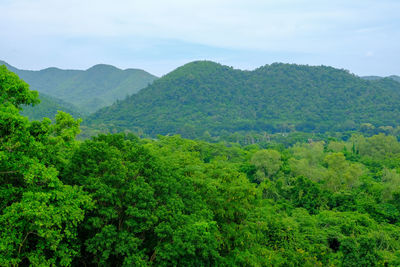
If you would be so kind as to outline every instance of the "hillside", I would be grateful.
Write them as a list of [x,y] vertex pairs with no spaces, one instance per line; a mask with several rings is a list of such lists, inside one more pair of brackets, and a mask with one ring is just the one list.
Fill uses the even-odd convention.
[[30,85],[30,88],[73,104],[83,111],[89,113],[111,104],[118,99],[122,99],[129,95],[136,93],[158,77],[139,69],[130,69],[122,70],[113,66],[101,64],[93,66],[87,70],[64,70],[56,68],[48,68],[38,71],[20,70],[0,60],[0,65],[5,65]]
[[398,82],[400,82],[400,76],[394,75],[392,75],[387,78],[390,78]]
[[38,98],[42,101],[33,107],[31,106],[27,106],[23,107],[22,115],[27,117],[32,120],[41,120],[45,117],[52,119],[54,118],[58,111],[63,111],[70,114],[75,118],[81,118],[84,114],[80,112],[78,108],[73,105],[62,100],[42,93],[40,93]]
[[46,121],[30,121],[19,114],[19,107],[36,103],[37,94],[30,91],[28,85],[4,67],[0,67],[0,266],[264,266],[372,266],[400,266],[400,143],[395,136],[382,134],[366,137],[356,134],[346,141],[331,139],[326,142],[309,142],[286,148],[275,142],[242,146],[232,143],[210,143],[173,136],[143,139],[129,133],[102,134],[81,142],[75,139],[79,131],[79,122],[66,113],[59,115],[53,125]]
[[388,78],[392,79],[398,82],[400,82],[400,76],[394,75],[392,75],[387,77],[375,76],[366,76],[360,77],[366,80],[377,80],[381,79]]
[[101,110],[91,115],[86,121],[87,125],[101,125],[115,131],[128,129],[133,131],[144,132],[151,135],[179,133],[187,137],[199,136],[206,131],[214,135],[226,132],[249,131],[285,132],[295,130],[309,132],[344,131],[358,128],[361,123],[371,123],[376,126],[387,125],[397,125],[400,120],[400,84],[391,79],[366,80],[352,74],[347,71],[324,66],[310,66],[275,63],[261,67],[253,71],[244,71],[207,61],[197,61],[185,65],[166,75],[138,93]]

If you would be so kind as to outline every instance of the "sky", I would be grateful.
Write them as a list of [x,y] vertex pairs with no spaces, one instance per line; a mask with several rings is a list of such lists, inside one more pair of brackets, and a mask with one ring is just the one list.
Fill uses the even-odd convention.
[[67,0],[0,0],[0,59],[18,68],[36,70],[51,67],[66,69],[86,69],[98,63],[110,64],[120,68],[139,68],[156,75],[161,76],[186,63],[196,60],[211,60],[236,68],[251,70],[263,65],[278,62],[314,65],[327,65],[347,70],[358,75],[400,75],[400,0],[210,0],[112,0]]

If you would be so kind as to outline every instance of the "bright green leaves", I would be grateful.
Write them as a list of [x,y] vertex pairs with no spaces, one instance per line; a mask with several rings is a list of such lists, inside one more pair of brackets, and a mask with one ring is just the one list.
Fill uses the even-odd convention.
[[[4,266],[15,265],[28,265],[43,266],[58,265],[63,266],[70,265],[72,261],[80,252],[80,245],[77,241],[77,226],[83,220],[85,212],[93,207],[90,197],[78,187],[65,185],[58,179],[59,157],[65,158],[66,150],[70,149],[80,123],[73,120],[65,114],[59,113],[56,124],[52,125],[49,119],[31,122],[19,114],[20,106],[37,103],[37,93],[29,90],[28,85],[4,67],[0,67],[0,206],[0,265]],[[58,135],[62,137],[62,142],[57,140]]]
[[253,156],[251,160],[251,163],[255,166],[257,170],[255,175],[257,183],[258,182],[262,182],[267,178],[269,179],[278,172],[282,165],[281,156],[279,152],[275,150],[260,150],[256,152]]
[[66,266],[71,265],[131,266],[383,266],[397,266],[400,262],[400,232],[399,223],[400,205],[399,144],[395,138],[381,135],[368,138],[354,137],[351,142],[312,142],[287,149],[275,145],[262,150],[255,144],[244,149],[236,144],[215,144],[183,139],[177,136],[148,140],[122,134],[102,135],[80,143],[74,140],[79,131],[79,121],[60,111],[53,124],[49,119],[31,122],[19,114],[19,105],[34,102],[33,97],[24,83],[5,70],[0,68],[0,86],[8,89],[1,91],[0,116],[0,265]]
[[123,135],[103,135],[89,141],[85,141],[74,153],[63,175],[64,180],[72,184],[79,184],[87,191],[96,202],[96,207],[86,218],[81,227],[81,232],[80,236],[85,237],[85,257],[91,262],[103,265],[140,265],[154,263],[158,265],[192,265],[207,260],[214,263],[218,255],[217,247],[219,243],[216,238],[218,231],[215,223],[211,219],[212,215],[204,202],[193,205],[187,205],[193,200],[202,201],[200,196],[194,190],[192,182],[176,173],[161,159],[152,154],[134,139],[130,139]]
[[39,94],[35,91],[29,91],[29,85],[24,82],[25,81],[20,80],[18,76],[10,71],[4,66],[0,66],[0,102],[2,106],[5,105],[10,104],[20,109],[20,106],[23,105],[35,104],[39,102],[37,98]]
[[119,230],[116,226],[109,224],[98,230],[98,231],[94,236],[85,242],[85,250],[93,255],[95,262],[103,266],[144,266],[146,265],[146,256],[144,252],[138,248],[142,242],[141,240],[128,232]]
[[355,163],[351,163],[347,161],[342,153],[333,153],[326,156],[324,160],[327,165],[327,170],[324,182],[326,188],[332,191],[336,192],[342,189],[350,189],[361,184],[359,179],[364,173],[363,165]]
[[57,113],[55,117],[55,124],[51,126],[55,136],[56,136],[63,139],[64,142],[72,142],[79,133],[80,132],[79,125],[81,121],[80,119],[76,120],[70,115],[62,111]]
[[0,215],[0,265],[18,264],[26,261],[34,265],[69,265],[74,257],[79,254],[80,245],[77,241],[77,224],[83,220],[85,210],[92,209],[91,199],[77,187],[63,185],[57,177],[58,172],[53,167],[45,167],[42,163],[32,162],[26,171],[23,171],[23,179],[17,184],[6,184],[0,195],[5,198],[11,194],[19,193],[19,198],[14,198],[12,202],[8,202]]
[[34,265],[69,265],[74,257],[79,255],[79,249],[80,245],[77,241],[77,226],[79,222],[83,220],[85,209],[90,209],[92,206],[90,198],[77,188],[69,186],[60,185],[53,190],[46,192],[25,192],[20,201],[15,203],[3,210],[0,220],[1,237],[0,240],[0,265],[7,265],[13,263],[21,263],[25,260]]
[[354,140],[356,143],[356,149],[359,151],[360,155],[378,159],[380,160],[384,159],[388,157],[392,157],[396,154],[400,154],[400,144],[394,136],[387,136],[383,133],[376,135],[369,138],[364,138],[363,136],[359,136]]
[[[218,236],[218,228],[216,223],[211,221],[202,221],[194,216],[182,216],[181,225],[177,226],[172,235],[171,242],[161,242],[152,256],[156,261],[157,265],[166,266],[172,265],[187,266],[207,266],[215,264],[220,258],[218,250],[219,246]],[[158,232],[161,229],[157,229]]]

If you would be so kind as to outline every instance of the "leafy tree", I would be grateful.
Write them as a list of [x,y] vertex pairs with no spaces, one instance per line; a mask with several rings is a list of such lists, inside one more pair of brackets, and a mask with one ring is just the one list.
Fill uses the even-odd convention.
[[150,154],[148,150],[138,143],[137,139],[127,139],[122,135],[101,135],[91,140],[85,141],[75,152],[63,176],[68,183],[81,185],[97,203],[95,208],[86,218],[80,229],[80,235],[85,246],[84,253],[87,264],[93,263],[110,266],[121,265],[147,265],[153,263],[159,265],[194,265],[217,262],[219,258],[218,249],[218,229],[216,224],[212,219],[212,214],[200,197],[194,191],[192,182],[172,171],[161,161]]
[[305,177],[299,177],[292,183],[287,197],[290,199],[295,207],[302,207],[306,209],[309,213],[314,214],[318,213],[322,209],[326,208],[329,196],[328,192],[321,189],[320,185],[313,182]]
[[382,134],[375,135],[369,138],[363,138],[362,136],[358,138],[357,143],[357,148],[360,154],[360,155],[378,159],[383,159],[386,157],[392,157],[396,154],[400,154],[400,145],[394,136],[387,136],[381,133]]
[[257,170],[255,175],[257,183],[258,182],[259,183],[263,181],[267,178],[269,179],[279,171],[282,165],[281,156],[279,152],[275,150],[261,150],[259,151],[258,151],[253,155],[251,159],[251,163],[255,166]]
[[[77,225],[83,220],[85,211],[92,207],[91,199],[77,187],[64,185],[58,178],[56,160],[52,160],[69,149],[65,145],[66,141],[73,142],[75,135],[78,131],[79,122],[74,121],[71,117],[65,114],[60,114],[55,124],[51,125],[49,120],[30,122],[19,114],[22,105],[34,104],[38,102],[36,92],[29,90],[28,85],[4,67],[0,66],[0,156],[0,264],[5,266],[22,264],[41,265],[70,265],[73,258],[79,255],[80,245],[77,239]],[[69,121],[73,125],[66,125],[64,121]]]
[[349,163],[346,160],[343,154],[339,152],[340,153],[333,153],[325,157],[325,163],[327,164],[328,170],[325,182],[325,187],[333,191],[338,191],[342,189],[348,188],[346,189],[352,188],[358,185],[360,176],[363,174],[363,170],[362,165]]

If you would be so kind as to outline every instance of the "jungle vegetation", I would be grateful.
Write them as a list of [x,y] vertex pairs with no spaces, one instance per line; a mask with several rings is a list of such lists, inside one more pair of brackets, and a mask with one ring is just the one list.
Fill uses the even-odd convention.
[[54,119],[30,120],[19,113],[22,107],[39,103],[37,92],[29,90],[29,86],[4,66],[0,66],[0,266],[7,266],[211,266],[400,266],[400,144],[396,136],[383,133],[367,135],[353,134],[345,140],[332,137],[325,141],[311,140],[286,147],[273,140],[251,144],[224,141],[217,143],[185,139],[179,136],[160,136],[151,139],[138,137],[132,134],[102,134],[83,141],[76,140],[81,120],[59,111]]

